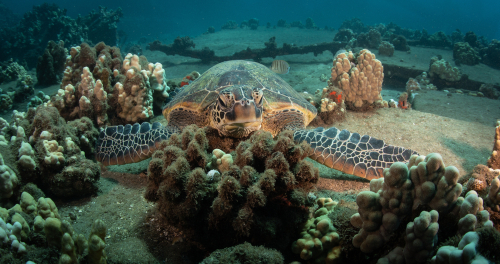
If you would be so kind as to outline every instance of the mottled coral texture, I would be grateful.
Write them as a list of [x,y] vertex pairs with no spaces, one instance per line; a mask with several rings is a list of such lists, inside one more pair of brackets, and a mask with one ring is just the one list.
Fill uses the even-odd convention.
[[22,176],[20,180],[24,183],[32,182],[35,183],[44,191],[59,197],[79,197],[91,194],[97,192],[97,183],[100,177],[100,169],[97,163],[91,160],[94,146],[98,131],[93,125],[90,119],[86,117],[72,121],[66,122],[59,114],[56,108],[50,107],[39,106],[36,110],[30,109],[26,116],[30,124],[24,124],[28,142],[33,146],[34,152],[35,169],[27,168],[22,163],[18,163],[17,167]]
[[169,88],[166,84],[165,71],[160,63],[149,63],[145,57],[129,54],[123,59],[119,48],[107,46],[103,41],[92,47],[85,43],[71,48],[70,55],[66,60],[64,74],[61,83],[61,88],[47,105],[56,107],[66,120],[73,120],[77,118],[88,117],[99,127],[147,121],[153,117],[153,102],[159,109],[168,95]]
[[220,175],[216,174],[212,177],[207,177],[206,168],[211,156],[205,129],[200,129],[193,125],[185,128],[181,134],[175,134],[167,141],[162,142],[153,156],[148,169],[148,188],[145,196],[148,200],[157,202],[159,210],[168,222],[186,230],[195,231],[197,239],[209,248],[220,248],[237,244],[243,241],[251,241],[255,244],[265,244],[269,247],[280,248],[286,247],[297,232],[298,225],[308,219],[308,202],[307,195],[319,178],[318,169],[304,159],[310,148],[305,144],[295,145],[291,131],[283,132],[274,140],[269,132],[258,131],[247,140],[240,143],[232,153],[234,164]]

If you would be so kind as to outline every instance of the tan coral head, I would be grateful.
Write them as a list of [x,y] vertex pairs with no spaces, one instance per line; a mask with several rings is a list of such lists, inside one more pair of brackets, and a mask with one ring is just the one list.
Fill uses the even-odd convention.
[[212,109],[211,114],[211,119],[213,126],[217,128],[224,135],[238,138],[247,136],[254,131],[258,130],[262,127],[263,99],[263,91],[257,88],[253,88],[249,86],[235,85],[220,92],[219,96]]

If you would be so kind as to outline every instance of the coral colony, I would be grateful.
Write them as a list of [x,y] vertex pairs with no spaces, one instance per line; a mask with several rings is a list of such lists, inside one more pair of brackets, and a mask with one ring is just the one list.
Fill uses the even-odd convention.
[[[500,126],[497,126],[492,154],[486,165],[479,165],[462,179],[457,168],[447,165],[440,154],[419,155],[410,150],[387,145],[383,141],[326,127],[347,117],[349,111],[364,112],[385,108],[408,113],[418,92],[440,89],[475,87],[474,95],[498,99],[497,85],[468,80],[458,67],[439,56],[431,57],[428,71],[405,76],[399,98],[384,100],[381,93],[387,70],[379,59],[410,51],[414,45],[452,49],[455,65],[476,65],[480,63],[500,69],[500,41],[457,31],[450,36],[440,31],[430,35],[427,31],[402,28],[394,24],[366,26],[358,19],[346,20],[335,35],[334,42],[300,46],[285,43],[279,48],[274,37],[260,49],[247,49],[228,56],[218,56],[211,48],[197,49],[189,37],[177,38],[170,46],[157,41],[149,43],[150,50],[200,59],[205,62],[270,58],[285,54],[318,54],[328,50],[334,54],[330,72],[322,77],[326,86],[300,99],[304,106],[279,109],[264,118],[264,126],[238,137],[214,124],[229,116],[223,112],[195,112],[193,105],[200,102],[185,95],[200,82],[205,82],[207,91],[212,80],[193,70],[179,74],[175,80],[167,80],[165,66],[136,53],[142,49],[129,43],[115,25],[122,16],[121,8],[115,11],[102,8],[76,20],[68,17],[55,5],[43,4],[24,15],[19,24],[0,30],[0,40],[5,46],[0,57],[0,83],[14,82],[12,90],[0,90],[0,110],[12,112],[10,121],[0,117],[0,258],[3,263],[119,263],[107,252],[109,233],[104,221],[96,218],[75,232],[75,218],[60,215],[55,201],[66,207],[70,200],[99,195],[102,164],[126,163],[151,157],[147,168],[144,198],[151,203],[160,222],[188,235],[197,249],[192,258],[203,263],[231,263],[238,256],[250,262],[275,263],[498,263],[500,212]],[[369,189],[343,197],[318,189],[319,169],[308,157],[335,169],[370,179]],[[305,23],[280,19],[275,27],[267,23],[266,29],[283,30],[292,28],[330,32],[331,28],[320,29],[310,17]],[[239,23],[230,20],[221,27],[226,31],[250,30],[255,33],[264,28],[257,18]],[[131,125],[150,121],[165,105],[178,107],[167,116],[170,125],[166,128],[159,124]],[[57,85],[60,89],[53,94],[34,93],[34,85]],[[235,103],[235,94],[228,93],[223,97],[213,97],[222,108]],[[283,89],[274,99],[266,98],[268,104],[286,96],[303,96]],[[254,91],[249,94],[257,106],[262,92]],[[25,68],[35,68],[37,79],[33,79]],[[11,110],[21,103],[28,106],[25,111]],[[217,34],[213,26],[204,34]],[[255,70],[252,74],[276,74]],[[308,123],[318,128],[306,131]]]

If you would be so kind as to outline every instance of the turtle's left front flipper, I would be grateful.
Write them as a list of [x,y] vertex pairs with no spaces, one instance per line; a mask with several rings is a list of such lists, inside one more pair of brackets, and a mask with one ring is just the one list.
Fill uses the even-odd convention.
[[156,122],[152,124],[146,122],[141,124],[137,123],[133,125],[128,124],[124,126],[123,125],[108,127],[102,130],[96,143],[96,160],[103,163],[105,166],[126,164],[140,161],[151,157],[154,152],[161,141],[169,138],[172,134],[176,132],[176,128],[167,127],[163,127],[160,123]]
[[418,153],[412,150],[385,144],[384,141],[365,135],[363,136],[357,133],[351,133],[346,130],[340,130],[334,127],[327,129],[321,127],[309,130],[306,129],[295,131],[294,138],[296,142],[306,141],[310,144],[313,150],[309,157],[331,168],[360,177],[370,179],[383,177],[383,170],[395,162],[408,162],[411,156]]

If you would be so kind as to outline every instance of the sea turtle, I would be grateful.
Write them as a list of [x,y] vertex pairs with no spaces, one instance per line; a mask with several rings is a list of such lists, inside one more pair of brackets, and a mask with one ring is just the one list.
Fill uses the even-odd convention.
[[255,62],[237,60],[219,63],[208,70],[197,79],[177,93],[163,109],[163,114],[168,121],[167,128],[158,123],[146,123],[122,126],[107,127],[101,131],[96,146],[96,159],[106,165],[124,164],[141,161],[151,156],[155,150],[159,142],[168,138],[190,124],[195,124],[201,127],[209,126],[218,130],[221,135],[238,138],[245,137],[257,130],[269,131],[275,136],[281,131],[288,129],[294,131],[294,139],[298,142],[307,141],[313,149],[310,157],[327,166],[349,174],[369,179],[381,177],[383,169],[398,161],[407,162],[415,151],[385,144],[382,140],[332,127],[327,129],[322,128],[306,129],[306,127],[317,114],[316,108],[301,96],[294,89],[275,73],[263,65]]

